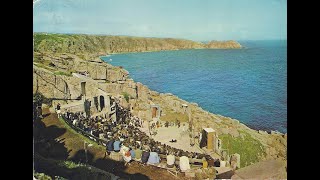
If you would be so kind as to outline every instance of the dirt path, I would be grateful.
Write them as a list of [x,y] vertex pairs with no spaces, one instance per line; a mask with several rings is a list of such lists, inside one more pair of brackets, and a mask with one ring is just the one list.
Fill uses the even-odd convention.
[[[93,144],[93,146],[89,147],[87,157],[89,164],[112,173],[120,177],[131,179],[152,179],[156,180],[179,179],[189,179],[184,177],[184,175],[180,173],[177,178],[168,173],[165,169],[160,168],[152,166],[143,166],[135,162],[132,163],[128,166],[124,166],[124,162],[118,162],[104,157],[105,155],[105,149],[103,146],[99,145],[80,134],[76,132],[67,125],[63,120],[59,119],[55,113],[50,113],[48,109],[43,111],[44,114],[49,113],[43,118],[42,122],[45,124],[46,128],[55,129],[55,131],[46,131],[46,135],[50,135],[61,142],[67,150],[68,154],[68,160],[72,160],[76,162],[85,162],[84,147],[84,140],[88,142]],[[57,132],[61,132],[59,134],[53,135]]]

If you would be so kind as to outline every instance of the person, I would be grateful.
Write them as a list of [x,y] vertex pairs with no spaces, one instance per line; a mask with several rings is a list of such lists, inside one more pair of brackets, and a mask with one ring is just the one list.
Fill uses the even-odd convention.
[[143,149],[150,151],[151,151],[150,146],[145,142],[143,146]]
[[168,129],[169,123],[167,120],[165,123],[165,127],[167,127]]
[[173,168],[175,163],[175,157],[171,151],[169,155],[168,154],[166,158],[167,160],[167,167],[169,168]]
[[150,152],[150,153],[148,160],[147,164],[148,162],[148,164],[157,165],[160,163],[160,158],[157,152]]
[[125,162],[125,166],[130,163],[132,159],[131,154],[129,150],[129,149],[126,148],[123,155],[123,158]]
[[119,152],[120,151],[120,147],[121,143],[119,140],[115,140],[113,144],[114,152]]
[[141,161],[142,154],[142,150],[140,148],[139,143],[134,151],[135,156],[134,160],[139,161]]
[[130,152],[132,160],[133,159],[135,159],[135,150],[130,147]]
[[184,172],[190,169],[189,158],[186,156],[181,156],[180,158],[179,165],[182,172]]
[[106,155],[110,155],[111,151],[115,150],[113,148],[114,141],[115,140],[111,139],[107,142],[106,147]]
[[60,103],[58,103],[56,107],[56,111],[59,119],[61,115],[61,109],[60,111],[61,107]]
[[220,161],[221,160],[217,159],[215,160],[214,161],[214,166],[216,167],[220,167]]
[[143,150],[142,153],[141,162],[144,164],[146,164],[149,158],[150,154],[151,153],[147,150]]
[[172,141],[168,141],[171,142],[177,142],[177,140],[175,139],[170,140]]
[[208,167],[213,167],[214,166],[214,162],[215,162],[214,160],[210,155],[206,155],[206,159],[208,163]]
[[42,113],[42,108],[43,107],[39,106],[37,108],[37,113],[39,118],[43,118]]
[[208,163],[205,157],[203,157],[202,160],[202,164],[204,165],[201,167],[205,169],[208,168]]

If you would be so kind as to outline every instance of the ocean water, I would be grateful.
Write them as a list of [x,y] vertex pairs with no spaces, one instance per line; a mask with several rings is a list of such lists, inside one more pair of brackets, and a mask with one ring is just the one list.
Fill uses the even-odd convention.
[[[107,57],[102,57],[102,59],[116,66],[122,66],[129,71],[130,75],[136,82],[140,82],[146,85],[153,90],[164,93],[170,92],[185,100],[196,103],[207,111],[236,119],[254,129],[261,130],[276,130],[285,133],[287,132],[287,41],[282,41],[239,41],[246,48],[240,49],[228,49],[222,50],[208,49],[186,50],[154,52],[118,54]],[[111,57],[112,61],[108,61]]]

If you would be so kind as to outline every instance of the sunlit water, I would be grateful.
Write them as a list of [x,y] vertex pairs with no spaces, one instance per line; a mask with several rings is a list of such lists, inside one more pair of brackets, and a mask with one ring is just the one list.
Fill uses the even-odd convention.
[[[113,65],[118,66],[122,66],[130,72],[130,76],[137,82],[141,82],[153,90],[165,93],[169,92],[174,94],[185,100],[198,103],[202,108],[216,114],[219,114],[237,119],[241,122],[254,129],[271,130],[277,130],[281,132],[287,132],[287,48],[286,41],[245,41],[240,43],[246,48],[240,49],[218,50],[211,49],[189,50],[170,51],[139,53],[120,54],[101,58]],[[108,61],[111,57],[112,61]]]

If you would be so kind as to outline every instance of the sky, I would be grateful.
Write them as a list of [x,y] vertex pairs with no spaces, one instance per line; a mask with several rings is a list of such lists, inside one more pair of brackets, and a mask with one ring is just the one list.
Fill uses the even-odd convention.
[[287,40],[287,0],[36,0],[33,9],[33,32],[63,33],[120,35],[150,37],[164,37],[188,39],[198,41],[223,40],[274,40],[278,39]]

